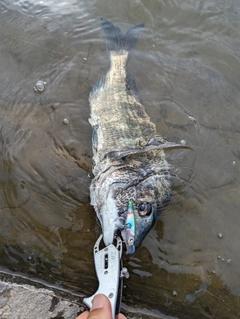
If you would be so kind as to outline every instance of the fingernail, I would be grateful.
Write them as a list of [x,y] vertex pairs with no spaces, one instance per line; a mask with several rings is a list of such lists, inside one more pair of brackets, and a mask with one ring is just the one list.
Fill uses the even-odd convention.
[[106,297],[104,295],[100,294],[99,294],[95,296],[92,302],[92,309],[94,309],[103,308],[104,306],[106,301]]

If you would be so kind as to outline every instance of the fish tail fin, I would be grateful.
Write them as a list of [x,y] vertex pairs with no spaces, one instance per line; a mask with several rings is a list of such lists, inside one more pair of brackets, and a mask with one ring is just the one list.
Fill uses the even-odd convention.
[[107,49],[109,56],[112,51],[114,51],[120,54],[125,51],[129,52],[130,50],[134,48],[135,45],[144,26],[144,24],[141,24],[133,27],[128,30],[125,35],[122,34],[120,28],[116,27],[110,22],[101,18],[102,29],[103,29],[106,41],[106,43]]

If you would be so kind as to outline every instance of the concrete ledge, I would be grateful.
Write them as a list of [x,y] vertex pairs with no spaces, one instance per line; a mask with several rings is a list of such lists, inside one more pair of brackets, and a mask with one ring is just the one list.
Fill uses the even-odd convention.
[[41,319],[75,319],[79,313],[85,310],[84,306],[79,305],[76,300],[72,300],[71,296],[68,298],[61,296],[61,292],[57,293],[51,289],[39,288],[35,288],[34,286],[27,284],[20,284],[7,281],[0,281],[0,319],[24,319],[28,318]]

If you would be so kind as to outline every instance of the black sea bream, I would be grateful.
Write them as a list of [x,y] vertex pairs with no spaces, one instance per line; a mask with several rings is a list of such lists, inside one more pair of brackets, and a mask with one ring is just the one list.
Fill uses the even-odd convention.
[[156,128],[149,118],[139,97],[133,77],[127,73],[126,67],[130,51],[136,43],[143,26],[139,25],[129,29],[124,36],[118,27],[106,20],[102,20],[102,27],[105,35],[107,48],[111,64],[108,73],[97,82],[91,93],[89,98],[91,110],[91,117],[89,121],[93,128],[93,170],[94,178],[90,186],[91,203],[94,207],[102,227],[103,237],[106,246],[113,242],[116,235],[120,235],[124,241],[127,253],[131,254],[144,238],[159,216],[163,208],[171,198],[171,176],[168,163],[165,157],[164,148],[172,147],[175,143],[168,143],[156,132]]

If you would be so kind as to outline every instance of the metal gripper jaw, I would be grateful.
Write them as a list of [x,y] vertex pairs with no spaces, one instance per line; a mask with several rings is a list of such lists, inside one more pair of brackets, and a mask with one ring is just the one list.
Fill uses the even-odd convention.
[[101,234],[96,242],[93,249],[95,268],[97,276],[99,282],[99,286],[95,294],[90,297],[83,299],[84,303],[91,309],[92,305],[92,301],[95,295],[99,294],[103,294],[108,297],[110,301],[112,310],[112,318],[115,319],[115,315],[119,313],[121,297],[122,293],[122,277],[130,277],[126,268],[122,268],[121,255],[122,257],[122,241],[118,236],[116,239],[116,246],[112,244],[100,250],[99,251],[99,246],[103,236]]

